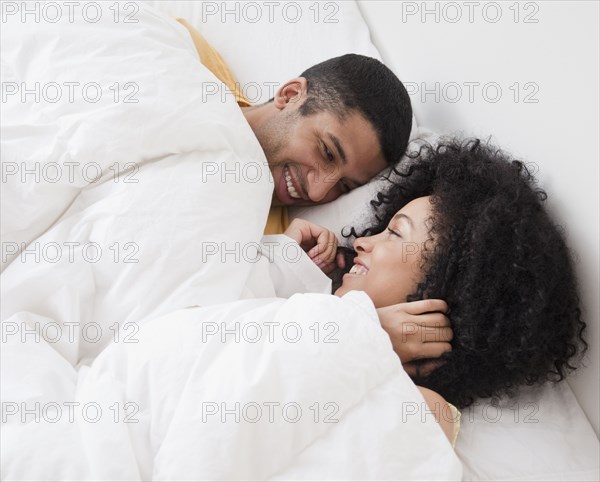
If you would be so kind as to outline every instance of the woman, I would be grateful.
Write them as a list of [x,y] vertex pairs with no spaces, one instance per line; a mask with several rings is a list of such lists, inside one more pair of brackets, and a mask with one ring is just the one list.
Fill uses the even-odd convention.
[[[417,361],[415,371],[408,371],[416,384],[432,390],[460,408],[467,407],[480,397],[515,395],[517,386],[561,380],[578,365],[587,346],[583,336],[586,324],[582,321],[572,260],[561,228],[554,223],[544,208],[546,193],[537,187],[535,179],[522,162],[512,161],[507,154],[478,140],[447,140],[434,147],[426,145],[394,174],[397,178],[388,190],[371,202],[375,211],[375,223],[358,233],[353,227],[347,237],[355,237],[354,251],[346,250],[344,263],[338,258],[338,266],[346,265],[346,273],[334,294],[340,296],[351,290],[367,291],[378,310],[383,326],[390,335],[398,353],[400,332],[386,325],[386,307],[401,303],[409,316],[412,302],[425,299],[445,300],[452,334],[445,338],[451,346],[433,366],[430,360]],[[329,250],[319,266],[330,271],[335,259]],[[434,311],[445,311],[441,304]]]

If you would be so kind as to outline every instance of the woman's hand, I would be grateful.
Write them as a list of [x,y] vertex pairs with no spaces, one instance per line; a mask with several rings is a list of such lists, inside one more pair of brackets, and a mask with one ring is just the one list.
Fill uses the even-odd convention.
[[[452,350],[450,343],[453,333],[446,314],[448,307],[445,301],[438,299],[426,299],[418,301],[402,303],[377,309],[381,325],[391,338],[394,350],[398,354],[406,372],[411,376],[424,376],[442,364],[437,359],[444,353]],[[418,361],[428,359],[424,364]]]
[[324,273],[328,274],[337,266],[342,267],[340,259],[336,260],[336,256],[338,245],[338,241],[334,233],[323,227],[305,220],[296,218],[291,223],[284,233],[298,243],[311,259]]

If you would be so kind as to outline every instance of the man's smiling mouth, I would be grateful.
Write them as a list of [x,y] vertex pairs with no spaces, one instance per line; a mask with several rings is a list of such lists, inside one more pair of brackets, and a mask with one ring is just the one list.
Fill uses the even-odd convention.
[[284,175],[286,182],[288,194],[294,199],[301,199],[302,197],[296,190],[294,186],[290,172],[288,166],[284,166]]

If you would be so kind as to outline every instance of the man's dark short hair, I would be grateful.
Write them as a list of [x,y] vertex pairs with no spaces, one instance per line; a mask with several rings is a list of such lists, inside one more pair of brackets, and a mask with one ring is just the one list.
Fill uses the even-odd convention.
[[377,59],[355,54],[346,54],[312,66],[301,74],[308,82],[307,98],[300,108],[300,114],[305,116],[324,111],[330,111],[343,118],[353,112],[358,112],[372,124],[381,145],[382,153],[387,164],[394,165],[399,161],[406,150],[412,125],[412,109],[410,99],[405,87],[392,71]]

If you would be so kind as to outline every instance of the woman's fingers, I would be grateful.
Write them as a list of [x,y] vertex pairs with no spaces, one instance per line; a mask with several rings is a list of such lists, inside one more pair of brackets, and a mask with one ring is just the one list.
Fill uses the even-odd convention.
[[401,327],[401,331],[403,339],[408,340],[408,339],[417,340],[421,343],[444,342],[450,342],[453,338],[453,330],[448,326],[441,327],[433,325],[423,325],[417,322],[413,322],[409,321],[402,324]]
[[429,375],[436,369],[443,365],[446,362],[442,360],[424,360],[420,361],[406,362],[403,366],[404,370],[409,376],[413,378],[420,377],[425,377]]
[[444,313],[438,312],[433,313],[427,313],[419,315],[415,315],[414,321],[423,326],[432,327],[447,327],[451,326],[449,319]]
[[447,303],[443,300],[439,299],[426,299],[418,301],[403,303],[403,309],[408,313],[417,315],[420,314],[432,312],[440,312],[444,313],[448,311],[448,307]]
[[[453,338],[453,330],[449,327],[443,327],[439,328],[436,328],[435,332],[433,332],[430,337],[426,332],[424,335],[424,342],[434,341],[437,342],[450,342]],[[428,339],[431,338],[432,340]]]
[[432,359],[439,358],[443,354],[447,352],[451,352],[452,350],[451,344],[446,342],[434,342],[430,343],[424,343],[419,349],[419,354],[413,360],[432,358]]

